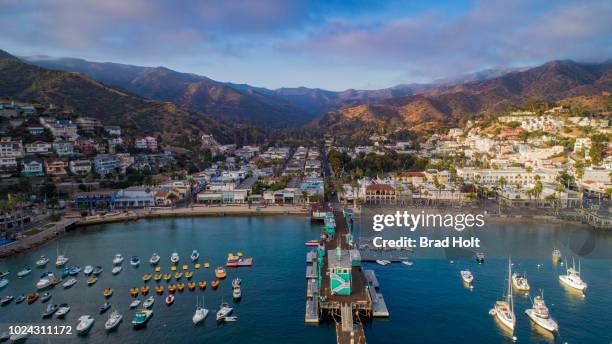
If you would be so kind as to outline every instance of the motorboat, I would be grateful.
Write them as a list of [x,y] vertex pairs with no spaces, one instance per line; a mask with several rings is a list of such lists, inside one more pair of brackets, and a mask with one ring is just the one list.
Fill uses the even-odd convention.
[[90,315],[83,315],[78,318],[78,323],[76,327],[76,331],[78,335],[85,335],[90,331],[93,326],[95,319]]
[[69,260],[70,259],[63,255],[58,255],[55,263],[56,267],[61,267],[65,265]]
[[485,257],[484,253],[480,252],[477,252],[475,258],[477,263],[481,264],[484,263]]
[[115,266],[111,271],[112,274],[115,275],[119,274],[122,271],[122,267],[120,266]]
[[47,272],[42,274],[38,282],[37,280],[36,287],[39,290],[41,290],[51,286],[52,283],[51,278],[53,275],[53,273],[49,272]]
[[168,306],[173,304],[175,299],[174,295],[173,294],[169,294],[165,299],[166,306],[167,304]]
[[29,293],[26,299],[28,304],[31,304],[35,302],[39,298],[39,294],[37,293]]
[[8,286],[9,280],[5,278],[1,278],[0,281],[0,288],[2,288],[6,286],[7,284]]
[[217,267],[215,270],[215,275],[217,279],[223,279],[225,278],[227,274],[225,268],[223,267]]
[[62,279],[68,277],[70,274],[70,269],[69,267],[65,267],[62,271],[61,273],[61,277]]
[[79,272],[80,274],[81,268],[78,266],[71,266],[69,269],[69,275],[74,276],[78,275]]
[[129,308],[133,309],[134,308],[135,308],[139,306],[141,302],[139,299],[135,299],[137,300],[132,301],[130,305],[129,304]]
[[9,332],[3,332],[1,333],[0,334],[0,342],[5,342],[9,340],[11,336]]
[[121,254],[117,253],[114,257],[112,261],[113,265],[121,265],[124,260],[123,256]]
[[219,321],[228,316],[233,312],[233,308],[230,307],[228,303],[223,302],[220,306],[220,309],[217,311],[216,316],[216,320]]
[[557,263],[561,261],[562,255],[560,250],[558,249],[554,249],[552,252],[552,258],[553,262]]
[[234,288],[233,289],[232,295],[235,300],[237,300],[241,298],[241,289],[239,285],[238,287]]
[[98,279],[96,276],[90,276],[87,280],[87,284],[90,286],[96,283]]
[[47,318],[52,316],[58,309],[59,308],[57,304],[49,304],[46,309],[41,315],[42,318]]
[[95,266],[93,269],[92,274],[97,276],[101,274],[103,272],[103,268],[100,266]]
[[468,270],[463,270],[459,272],[464,283],[471,285],[473,281],[473,277],[472,273]]
[[514,273],[512,275],[512,283],[515,290],[522,291],[528,291],[530,290],[530,286],[527,278],[524,274]]
[[190,259],[194,262],[198,260],[200,255],[198,251],[194,249],[191,254],[190,257]]
[[123,317],[117,310],[114,310],[110,315],[108,319],[105,323],[105,329],[106,331],[110,331],[116,328],[119,324],[122,321]]
[[401,263],[407,266],[412,266],[413,264],[413,262],[408,260],[402,260]]
[[153,254],[150,258],[149,262],[151,263],[149,264],[155,265],[159,263],[160,257],[157,253],[153,253]]
[[132,320],[132,324],[134,328],[139,328],[145,326],[146,324],[152,316],[153,315],[153,311],[148,309],[142,309],[137,312],[134,315]]
[[232,287],[235,288],[240,287],[241,283],[242,280],[240,278],[236,278],[232,280]]
[[549,309],[546,306],[542,291],[541,295],[535,296],[532,302],[533,304],[532,308],[524,311],[530,319],[537,325],[551,332],[558,331],[559,327],[556,321],[550,317]]
[[18,296],[15,300],[15,303],[18,304],[19,304],[25,301],[26,297],[23,295]]
[[46,293],[43,293],[40,297],[41,302],[44,303],[48,301],[52,296],[53,295],[48,292],[44,292]]
[[391,263],[389,260],[376,260],[376,263],[380,265],[385,266]]
[[11,273],[8,271],[3,271],[1,272],[0,273],[0,278],[3,278],[9,275]]
[[132,256],[130,260],[130,265],[136,267],[140,265],[140,258],[137,256]]
[[99,311],[101,315],[102,314],[106,312],[107,310],[111,308],[111,303],[109,302],[105,302],[99,307]]
[[40,267],[45,267],[48,263],[49,262],[49,258],[48,258],[43,255],[41,255],[35,263],[37,267],[42,268]]
[[85,266],[85,267],[83,271],[84,274],[88,276],[88,275],[92,274],[93,270],[93,266],[89,265]]
[[493,315],[500,321],[502,325],[513,331],[515,327],[516,321],[514,310],[514,303],[512,290],[511,273],[511,263],[509,259],[508,264],[508,274],[507,278],[508,282],[505,299],[499,300],[496,302],[492,311]]
[[[578,290],[582,292],[585,292],[588,286],[586,282],[581,279],[580,264],[579,260],[579,267],[576,271],[575,264],[575,260],[573,260],[573,266],[566,269],[566,275],[560,275],[559,280],[564,284],[571,288]],[[568,266],[567,262],[565,265]]]
[[31,269],[30,267],[26,267],[17,273],[17,277],[20,278],[24,277],[30,274],[32,270]]
[[14,296],[10,295],[3,297],[0,301],[0,305],[4,306],[9,304],[10,303],[14,300]]
[[104,297],[108,298],[112,296],[113,294],[113,289],[111,288],[105,288],[103,292]]
[[179,262],[180,258],[177,252],[174,252],[171,254],[170,261],[175,264]]
[[59,305],[58,309],[55,314],[57,318],[61,318],[65,317],[68,312],[69,312],[71,308],[68,304],[64,303]]
[[66,289],[71,287],[78,282],[76,278],[70,278],[65,282],[64,282],[62,286]]
[[155,301],[155,298],[153,296],[149,296],[143,303],[143,307],[146,308],[151,308],[153,305]]

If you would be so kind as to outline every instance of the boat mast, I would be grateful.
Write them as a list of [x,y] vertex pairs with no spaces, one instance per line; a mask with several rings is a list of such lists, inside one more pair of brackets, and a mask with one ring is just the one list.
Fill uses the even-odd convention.
[[511,261],[509,258],[508,265],[508,304],[509,302],[511,312],[514,313],[513,300],[513,295],[512,297],[513,291],[512,291],[511,272]]

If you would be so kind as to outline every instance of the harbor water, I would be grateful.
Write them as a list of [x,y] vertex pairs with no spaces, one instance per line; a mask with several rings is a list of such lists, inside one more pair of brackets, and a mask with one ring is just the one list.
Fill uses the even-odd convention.
[[[212,217],[145,220],[88,227],[72,231],[60,239],[39,248],[0,261],[0,271],[10,271],[8,286],[0,290],[0,296],[26,294],[35,290],[35,283],[44,271],[60,272],[54,265],[57,250],[69,257],[68,265],[100,265],[105,269],[94,286],[87,286],[86,277],[80,272],[77,284],[65,290],[61,284],[50,290],[52,298],[46,305],[38,301],[31,305],[12,303],[0,308],[0,332],[6,331],[8,326],[20,324],[72,325],[75,329],[79,315],[91,314],[96,322],[86,337],[58,337],[56,341],[99,343],[119,342],[128,343],[194,342],[219,343],[335,343],[335,328],[329,321],[318,325],[304,324],[306,286],[305,273],[306,241],[318,238],[320,227],[304,217],[279,216],[275,217]],[[504,292],[507,260],[493,256],[480,266],[472,259],[420,258],[416,255],[413,266],[398,264],[383,266],[364,262],[366,268],[375,270],[390,313],[389,319],[377,319],[364,324],[368,343],[447,343],[460,342],[489,343],[512,343],[512,336],[504,331],[488,313]],[[558,275],[565,271],[563,266],[553,264],[549,256],[560,231],[590,231],[585,226],[518,223],[488,224],[488,234],[512,232],[542,256],[513,259],[514,270],[526,274],[532,287],[529,296],[515,293],[517,322],[515,334],[518,343],[611,343],[610,311],[612,307],[612,259],[581,259],[582,276],[590,284],[586,296],[568,290],[559,284]],[[143,287],[142,275],[154,272],[147,260],[156,251],[161,257],[159,265],[163,272],[169,272],[169,257],[174,250],[180,254],[179,268],[186,263],[194,273],[193,281],[206,280],[208,284],[206,290],[177,292],[175,303],[169,308],[154,291],[155,280],[147,282],[155,299],[154,315],[145,329],[134,330],[130,324],[134,310],[128,309],[131,302],[130,287]],[[559,322],[560,332],[554,336],[531,325],[524,312],[531,304],[529,299],[542,290],[552,315]],[[216,291],[210,288],[215,267],[224,265],[227,252],[239,252],[255,259],[252,267],[228,268],[228,275]],[[40,315],[49,303],[69,303],[72,309],[65,319],[41,319]],[[214,314],[223,300],[232,304],[238,322],[217,324]],[[194,326],[191,321],[197,296],[211,312],[202,325]],[[125,316],[117,331],[105,332],[104,324],[113,308]],[[111,310],[103,315],[98,314],[100,305],[104,302],[103,288],[114,288]],[[242,298],[238,304],[232,300],[231,280],[236,277],[242,278]],[[458,272],[468,267],[474,275],[474,289],[464,288]],[[117,275],[111,274],[113,256],[117,253],[124,255],[123,271]],[[199,250],[202,267],[196,271],[188,258],[193,248]],[[45,269],[35,268],[35,261],[42,254],[52,259]],[[25,266],[32,266],[32,274],[20,279],[15,275]],[[54,342],[53,337],[29,337],[28,342]],[[129,259],[137,254],[142,262],[138,268],[130,266]],[[597,239],[612,244],[611,235],[598,235]],[[159,281],[164,287],[167,296],[167,282]],[[206,262],[210,263],[210,269],[203,268]]]

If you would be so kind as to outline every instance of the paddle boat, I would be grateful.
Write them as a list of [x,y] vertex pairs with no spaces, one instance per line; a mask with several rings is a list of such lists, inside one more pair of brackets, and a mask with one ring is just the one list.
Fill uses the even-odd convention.
[[157,285],[155,289],[156,293],[160,295],[163,294],[164,288],[162,285]]
[[200,263],[196,263],[194,266],[195,269],[200,269],[201,268],[201,264]]
[[163,278],[165,281],[169,281],[172,277],[172,274],[168,273],[164,274],[163,273]]
[[177,285],[177,289],[179,292],[183,292],[185,287],[185,284],[183,283],[178,283]]
[[139,289],[134,287],[130,289],[130,295],[133,297],[137,297],[139,292]]
[[149,287],[148,286],[144,286],[140,288],[142,289],[140,290],[142,295],[147,295],[149,291]]
[[207,284],[206,281],[199,281],[198,284],[200,289],[203,290],[205,289]]
[[162,274],[161,273],[157,273],[153,275],[154,280],[156,281],[160,281],[162,277]]
[[217,280],[213,280],[211,283],[211,287],[214,289],[216,289],[219,285],[220,282]]
[[161,272],[161,266],[160,268],[159,266],[155,268],[155,272]]
[[170,294],[174,294],[176,290],[176,286],[171,284],[171,285],[168,286],[168,291]]
[[194,282],[189,282],[188,284],[188,288],[191,292],[192,291],[195,289],[196,285],[196,283]]
[[183,273],[181,272],[176,272],[174,276],[176,280],[179,280],[183,275]]
[[224,279],[227,275],[225,268],[221,267],[217,267],[215,270],[215,275],[217,279]]
[[189,269],[189,266],[187,265],[182,265],[182,269],[185,271]]
[[187,271],[186,273],[185,271],[185,276],[187,279],[191,279],[193,275],[193,272],[191,271]]
[[150,274],[144,274],[142,278],[144,282],[148,282],[151,279],[152,275]]

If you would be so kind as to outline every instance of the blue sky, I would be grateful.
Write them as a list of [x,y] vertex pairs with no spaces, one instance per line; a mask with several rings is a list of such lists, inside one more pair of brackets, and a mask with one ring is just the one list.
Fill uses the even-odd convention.
[[164,66],[180,71],[205,75],[213,79],[273,88],[303,86],[339,90],[351,88],[366,89],[384,88],[403,83],[422,82],[498,67],[512,67],[536,65],[554,59],[573,59],[581,61],[599,61],[612,58],[612,1],[540,1],[536,0],[494,1],[373,1],[230,0],[226,1],[108,0],[0,0],[0,48],[17,55],[49,55],[55,57],[77,57],[97,61],[106,61],[151,66]]

